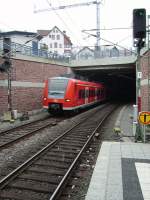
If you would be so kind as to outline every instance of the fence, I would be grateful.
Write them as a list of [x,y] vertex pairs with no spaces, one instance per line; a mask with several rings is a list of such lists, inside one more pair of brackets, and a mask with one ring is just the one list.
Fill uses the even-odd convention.
[[[11,45],[11,47],[12,55],[15,56],[17,52],[17,54],[22,54],[22,55],[38,57],[54,60],[67,63],[72,60],[78,60],[93,59],[109,57],[116,57],[136,55],[135,54],[132,50],[133,49],[127,50],[128,49],[120,50],[118,49],[113,47],[110,49],[108,49],[106,48],[97,52],[92,51],[92,54],[87,54],[87,53],[83,51],[78,51],[81,53],[71,54],[70,56],[60,55],[56,53],[53,53],[49,52],[46,50],[32,48],[32,47],[12,42]],[[1,41],[0,43],[0,50],[1,52],[3,48],[3,44]]]

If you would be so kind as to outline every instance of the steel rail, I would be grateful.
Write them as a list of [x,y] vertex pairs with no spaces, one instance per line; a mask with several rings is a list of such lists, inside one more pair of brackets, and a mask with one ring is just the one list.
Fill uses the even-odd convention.
[[43,120],[50,118],[48,117],[47,117],[43,119],[39,119],[35,121],[31,121],[27,123],[14,127],[12,127],[12,128],[1,131],[0,130],[0,135],[6,133],[10,132],[14,130],[16,130],[29,125],[32,124],[42,121],[45,121]]
[[59,197],[63,190],[63,189],[67,183],[68,178],[71,176],[73,170],[76,166],[81,156],[85,150],[86,149],[93,138],[95,134],[95,133],[102,125],[107,118],[112,112],[115,108],[113,108],[110,112],[106,114],[95,129],[92,133],[90,137],[89,137],[87,141],[82,148],[76,157],[66,173],[57,187],[52,195],[49,200],[57,200]]
[[[39,151],[25,162],[18,167],[9,174],[3,178],[0,182],[0,189],[2,190],[7,185],[14,179],[18,176],[33,163],[48,151],[55,145],[68,133],[80,124],[81,124],[89,118],[90,115],[91,117],[91,112],[89,115],[84,118],[78,123],[74,125],[69,129],[62,134],[53,141],[49,143],[49,144]],[[71,176],[71,173],[75,167],[84,150],[89,144],[98,128],[99,128],[104,121],[111,113],[114,108],[111,107],[111,111],[108,110],[104,117],[102,119],[95,129],[93,126],[94,130],[95,131],[91,130],[91,134],[92,134],[87,140],[85,144],[83,144],[83,147],[81,147],[80,151],[76,157],[74,159],[73,164],[72,162],[67,172],[64,174],[60,183],[59,182],[57,187],[53,193],[50,199],[51,200],[57,199],[62,189],[67,183],[68,178]],[[95,113],[99,112],[102,108],[100,109],[98,109]]]
[[[59,136],[43,148],[40,150],[35,154],[31,157],[18,167],[2,179],[0,181],[0,189],[2,189],[13,179],[17,176],[19,171],[20,171],[20,173],[25,170],[28,166],[38,159],[40,155],[41,155],[47,151],[50,149],[48,148],[52,148],[55,144],[61,140],[61,138],[62,138],[73,129],[79,125],[80,124],[87,120],[89,117],[88,115],[86,118],[74,125],[69,129],[65,131],[62,135]],[[100,108],[97,112],[102,109],[104,109],[102,108],[104,107]]]
[[1,150],[9,146],[22,140],[23,139],[30,137],[32,135],[37,134],[35,133],[51,125],[51,123],[50,123],[48,124],[47,124],[39,128],[35,129],[34,130],[29,132],[24,135],[21,136],[17,138],[12,140],[12,141],[7,142],[1,145],[0,146],[0,150]]

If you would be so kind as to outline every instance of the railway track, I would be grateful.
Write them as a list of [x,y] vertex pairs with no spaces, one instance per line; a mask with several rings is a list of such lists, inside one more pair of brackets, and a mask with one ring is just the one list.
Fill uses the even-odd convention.
[[59,121],[63,120],[63,118],[52,118],[48,117],[50,118],[45,118],[41,120],[41,119],[36,121],[30,122],[26,124],[24,124],[20,126],[15,127],[11,129],[10,129],[0,132],[0,150],[1,150],[9,146],[31,136],[35,134],[39,131],[47,127],[53,126],[57,124]]
[[106,107],[97,111],[91,115],[84,119],[79,123],[72,127],[46,146],[33,156],[5,177],[0,181],[0,199],[19,200],[26,200],[24,199],[33,200],[52,200],[57,199],[62,192],[69,178],[76,167],[82,154],[87,148],[91,142],[94,136],[96,131],[102,124],[105,119],[112,113],[114,107],[112,104]]

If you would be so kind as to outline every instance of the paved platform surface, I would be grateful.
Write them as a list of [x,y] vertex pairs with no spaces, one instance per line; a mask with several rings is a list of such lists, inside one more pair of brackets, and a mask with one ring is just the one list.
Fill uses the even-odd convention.
[[146,143],[135,143],[133,139],[131,118],[132,110],[132,106],[125,106],[118,117],[116,124],[120,123],[121,133],[124,139],[123,142],[109,142],[105,141],[102,145],[91,180],[87,194],[85,200],[150,200],[150,144]]

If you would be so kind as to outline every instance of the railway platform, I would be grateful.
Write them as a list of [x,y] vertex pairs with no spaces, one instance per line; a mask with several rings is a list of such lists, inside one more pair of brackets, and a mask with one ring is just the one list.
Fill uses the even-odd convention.
[[122,137],[122,142],[116,142],[104,141],[100,150],[97,160],[89,186],[87,194],[85,200],[150,200],[150,143],[135,143],[133,139],[132,128],[132,124],[130,119],[130,115],[132,110],[128,107],[123,109],[117,119],[116,124],[120,121],[120,126]]

